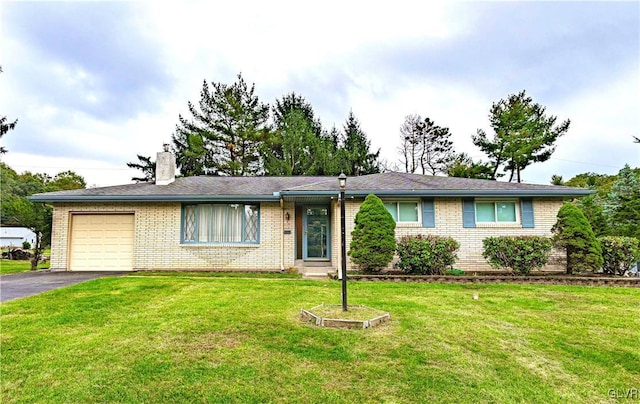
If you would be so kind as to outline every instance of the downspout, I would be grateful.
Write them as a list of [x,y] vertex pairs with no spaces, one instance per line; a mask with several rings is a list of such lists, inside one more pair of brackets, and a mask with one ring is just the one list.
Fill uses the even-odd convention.
[[280,235],[281,240],[280,257],[280,269],[283,273],[284,271],[284,249],[285,245],[284,240],[284,231],[285,211],[284,202],[282,196],[280,199],[281,214]]

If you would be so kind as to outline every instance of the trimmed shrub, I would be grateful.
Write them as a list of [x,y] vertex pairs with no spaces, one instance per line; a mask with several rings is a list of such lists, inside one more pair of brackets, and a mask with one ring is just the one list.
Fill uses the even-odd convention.
[[388,265],[393,258],[396,246],[395,235],[395,228],[396,224],[393,218],[379,198],[372,194],[368,194],[355,217],[355,228],[351,234],[352,238],[348,254],[351,258],[352,262],[361,270],[366,273],[370,273],[377,272]]
[[639,240],[633,237],[620,237],[609,236],[598,238],[602,249],[603,261],[603,269],[605,273],[616,275],[624,275],[634,265],[636,261],[640,259],[640,244]]
[[560,209],[557,215],[557,221],[551,230],[555,233],[553,241],[555,245],[566,250],[567,264],[567,273],[571,274],[579,272],[580,270],[597,271],[601,268],[603,263],[602,252],[600,244],[596,238],[589,222],[579,208],[571,203],[565,203]]
[[488,237],[483,240],[483,256],[489,263],[492,267],[502,269],[509,268],[519,274],[525,275],[529,274],[532,269],[541,269],[547,263],[552,247],[552,242],[550,238],[539,236],[515,236],[513,237],[504,236],[500,237]]
[[426,236],[419,235],[415,236],[404,236],[398,241],[397,252],[400,259],[398,263],[399,268],[408,273],[413,274],[427,275],[436,274],[444,274],[446,270],[450,269],[457,259],[457,251],[459,248],[459,243],[451,237],[444,237],[429,235]]
[[22,247],[24,250],[28,250],[31,249],[31,243],[28,241],[24,241],[23,240]]

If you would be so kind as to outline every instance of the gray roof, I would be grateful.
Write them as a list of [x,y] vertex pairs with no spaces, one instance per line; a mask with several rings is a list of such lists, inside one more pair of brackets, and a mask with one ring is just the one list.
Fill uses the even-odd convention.
[[[130,201],[259,201],[278,200],[282,197],[290,198],[299,197],[324,197],[335,196],[339,190],[337,177],[233,177],[199,176],[178,178],[173,183],[166,185],[156,185],[152,183],[142,183],[67,191],[52,192],[33,195],[30,199],[34,201],[49,202]],[[443,196],[458,197],[521,197],[534,196],[575,197],[589,195],[592,191],[580,188],[494,181],[391,172],[347,178],[346,194],[350,196],[365,196],[371,192],[381,196],[414,197],[424,196],[429,197]]]

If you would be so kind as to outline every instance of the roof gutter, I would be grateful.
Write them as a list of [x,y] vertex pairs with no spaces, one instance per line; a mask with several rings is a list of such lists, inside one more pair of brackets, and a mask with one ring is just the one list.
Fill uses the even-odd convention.
[[28,199],[34,202],[205,202],[209,201],[213,202],[217,201],[232,202],[246,201],[251,202],[266,202],[279,201],[279,196],[269,195],[145,195],[141,196],[131,195],[84,195],[86,196],[72,195],[67,196],[61,195],[57,196],[53,195],[39,194],[28,196]]
[[[319,190],[317,191],[283,191],[269,195],[58,195],[38,194],[27,197],[34,202],[62,203],[67,202],[238,202],[242,201],[251,202],[278,202],[281,197],[333,197],[338,195],[339,190]],[[570,191],[565,189],[559,190],[552,189],[548,190],[346,190],[345,194],[349,197],[365,197],[370,194],[374,194],[378,196],[399,197],[562,197],[566,198],[587,196],[596,192],[592,190],[576,188]]]
[[[346,196],[357,197],[365,197],[370,194],[374,194],[378,196],[409,197],[515,197],[580,197],[589,195],[596,192],[592,190],[580,189],[574,191],[560,190],[401,190],[397,191],[389,190],[346,190]],[[317,196],[334,196],[339,192],[337,191],[284,191],[280,194],[288,197]]]

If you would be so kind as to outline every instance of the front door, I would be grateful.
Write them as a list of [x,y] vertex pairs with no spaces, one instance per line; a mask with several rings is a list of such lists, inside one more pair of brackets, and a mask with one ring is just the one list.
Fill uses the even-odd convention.
[[326,260],[330,259],[330,231],[329,208],[322,206],[304,207],[303,224],[303,258],[311,260]]

